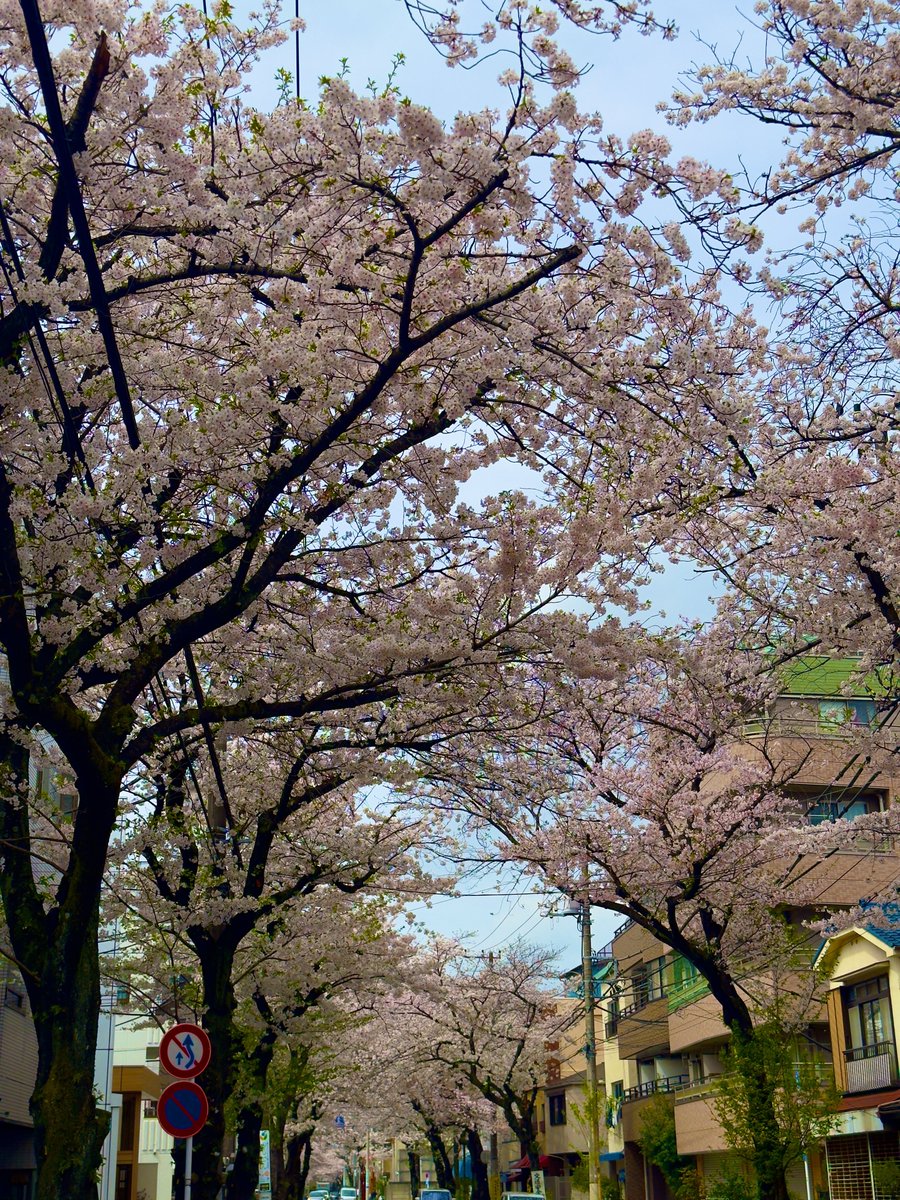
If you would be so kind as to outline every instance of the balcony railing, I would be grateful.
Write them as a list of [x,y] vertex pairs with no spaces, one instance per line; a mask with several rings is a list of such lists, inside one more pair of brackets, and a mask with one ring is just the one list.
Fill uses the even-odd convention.
[[618,1017],[619,1021],[642,1010],[655,1001],[665,999],[667,994],[664,990],[653,995],[647,992],[641,994],[630,1004],[620,1009]]
[[667,1093],[682,1090],[691,1086],[691,1079],[689,1074],[678,1075],[653,1079],[629,1088],[625,1089],[623,1097],[625,1103],[645,1098],[660,1093]]
[[883,1041],[865,1046],[849,1049],[844,1052],[846,1065],[848,1093],[872,1091],[888,1087],[898,1082],[898,1065],[895,1045],[893,1041]]

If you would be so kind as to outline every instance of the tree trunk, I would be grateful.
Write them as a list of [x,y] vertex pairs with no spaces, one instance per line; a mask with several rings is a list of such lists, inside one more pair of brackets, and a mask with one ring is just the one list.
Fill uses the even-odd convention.
[[268,1071],[274,1052],[276,1037],[274,1029],[268,1027],[244,1065],[244,1081],[242,1088],[248,1098],[241,1103],[237,1118],[236,1150],[233,1168],[228,1177],[226,1192],[226,1200],[242,1200],[255,1194],[259,1183],[260,1138],[263,1121],[263,1103]]
[[232,977],[235,948],[233,936],[213,938],[206,930],[192,936],[200,962],[203,986],[203,1024],[211,1040],[211,1062],[198,1081],[206,1093],[209,1103],[209,1118],[207,1124],[194,1139],[192,1173],[192,1200],[218,1200],[224,1181],[223,1149],[226,1133],[225,1105],[233,1093],[235,1081],[235,1066],[240,1048],[240,1037],[234,1021],[236,1005]]
[[30,1107],[33,1119],[38,1176],[35,1200],[87,1200],[97,1195],[97,1177],[102,1164],[102,1147],[109,1128],[109,1114],[98,1107],[94,1097],[95,1064],[100,1003],[100,989],[97,944],[99,923],[96,907],[76,938],[64,935],[55,940],[40,981],[40,1007],[32,1005],[38,1048],[38,1069]]
[[471,1200],[490,1200],[487,1164],[483,1160],[483,1146],[478,1131],[474,1129],[466,1130],[466,1139],[471,1167],[472,1181],[472,1187]]
[[280,1171],[275,1193],[275,1200],[302,1200],[306,1187],[310,1163],[314,1128],[311,1128],[287,1140],[286,1154],[281,1155],[284,1169]]
[[99,951],[98,946],[100,893],[108,843],[115,819],[120,781],[111,770],[80,771],[76,783],[79,797],[68,864],[47,907],[34,881],[29,806],[24,802],[29,786],[27,749],[2,736],[0,746],[3,777],[0,781],[0,888],[13,952],[22,969],[37,1038],[38,1058],[35,1087],[31,1100],[37,1170],[35,1200],[92,1200],[97,1194],[97,1179],[102,1163],[102,1148],[109,1126],[109,1115],[97,1106],[93,1090],[100,1001]]
[[[435,1166],[437,1186],[441,1188],[453,1191],[454,1181],[453,1165],[440,1131],[437,1126],[426,1120],[424,1124],[425,1136],[430,1148]],[[414,1100],[412,1106],[416,1112],[422,1115],[421,1106]]]
[[776,1095],[781,1080],[769,1077],[763,1057],[752,1052],[754,1029],[752,1016],[730,973],[721,966],[718,958],[702,956],[693,951],[691,944],[682,939],[674,948],[694,963],[707,982],[712,995],[722,1007],[723,1020],[730,1030],[734,1046],[742,1050],[742,1070],[746,1071],[748,1110],[753,1136],[753,1153],[751,1162],[756,1178],[760,1200],[789,1200],[783,1156],[783,1135],[777,1122]]
[[416,1200],[421,1187],[420,1178],[420,1166],[418,1153],[414,1149],[407,1148],[407,1156],[410,1173],[410,1190],[411,1200]]

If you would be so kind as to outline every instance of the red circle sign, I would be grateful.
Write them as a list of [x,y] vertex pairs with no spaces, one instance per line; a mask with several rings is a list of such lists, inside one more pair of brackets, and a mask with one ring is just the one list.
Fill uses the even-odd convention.
[[192,1137],[202,1129],[208,1119],[209,1111],[208,1099],[200,1085],[190,1080],[178,1080],[165,1088],[159,1098],[157,1105],[157,1119],[163,1130],[175,1138],[185,1138]]
[[189,1079],[198,1075],[208,1066],[211,1059],[211,1044],[208,1034],[199,1026],[189,1023],[182,1023],[174,1026],[167,1030],[160,1043],[160,1066],[168,1074],[179,1079]]

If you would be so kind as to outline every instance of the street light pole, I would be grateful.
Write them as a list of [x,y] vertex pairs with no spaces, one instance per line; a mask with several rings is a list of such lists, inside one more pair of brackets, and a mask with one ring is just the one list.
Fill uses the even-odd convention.
[[589,898],[580,903],[578,922],[582,937],[582,976],[585,1011],[585,1053],[587,1066],[588,1098],[587,1110],[589,1141],[589,1200],[600,1200],[599,1156],[600,1152],[599,1101],[596,1050],[595,1006],[593,982],[593,964],[591,938],[591,915]]

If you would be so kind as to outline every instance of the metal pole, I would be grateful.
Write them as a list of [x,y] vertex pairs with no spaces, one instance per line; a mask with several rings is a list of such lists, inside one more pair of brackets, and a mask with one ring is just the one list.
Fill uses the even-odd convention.
[[370,1183],[371,1177],[370,1154],[370,1148],[371,1130],[367,1128],[366,1141],[366,1161],[365,1165],[366,1173],[365,1196],[366,1200],[369,1200],[371,1193],[371,1188]]
[[809,1159],[807,1153],[803,1153],[803,1160],[806,1188],[807,1200],[813,1200],[813,1191],[811,1173]]
[[184,1173],[184,1200],[191,1200],[192,1151],[193,1147],[193,1136],[186,1138]]
[[585,1010],[586,1060],[587,1064],[588,1104],[587,1109],[589,1141],[589,1200],[600,1200],[599,1159],[600,1150],[599,1101],[596,1055],[595,1006],[594,1001],[590,903],[587,897],[582,903],[579,919],[582,936],[582,970]]

